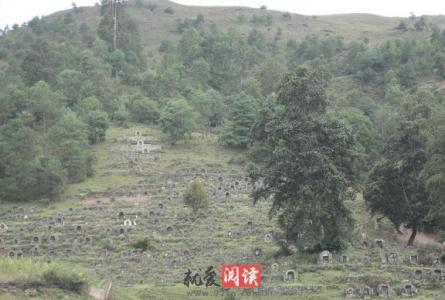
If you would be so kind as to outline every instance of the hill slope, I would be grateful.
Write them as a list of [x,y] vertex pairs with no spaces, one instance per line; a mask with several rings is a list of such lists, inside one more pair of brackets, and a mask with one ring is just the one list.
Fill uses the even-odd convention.
[[[362,39],[367,39],[374,43],[397,37],[408,36],[427,36],[427,33],[413,30],[406,32],[401,32],[394,29],[403,18],[393,18],[367,14],[350,14],[319,16],[309,16],[273,11],[242,7],[215,7],[187,6],[164,0],[143,0],[141,5],[136,5],[137,1],[130,1],[129,13],[138,21],[143,43],[149,50],[157,50],[161,42],[165,40],[177,40],[179,36],[176,32],[177,19],[193,19],[201,13],[205,19],[213,23],[221,30],[227,30],[236,24],[245,35],[253,28],[263,31],[270,39],[275,35],[277,28],[281,28],[284,41],[292,38],[299,41],[308,35],[340,35],[347,41]],[[98,27],[100,7],[88,7],[82,9],[75,17],[80,22],[85,22],[93,28]],[[262,17],[271,16],[270,24],[258,25],[251,22],[254,15]],[[445,16],[428,17],[438,24],[445,25]],[[67,11],[55,13],[52,17],[64,15]],[[173,13],[167,13],[166,8],[171,8]],[[412,22],[405,18],[404,20],[412,26]]]

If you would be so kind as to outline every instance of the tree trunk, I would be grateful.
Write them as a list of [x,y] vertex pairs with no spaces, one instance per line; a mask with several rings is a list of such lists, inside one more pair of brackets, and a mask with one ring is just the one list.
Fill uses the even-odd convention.
[[413,246],[414,241],[417,233],[417,226],[413,226],[411,235],[408,241],[407,246]]

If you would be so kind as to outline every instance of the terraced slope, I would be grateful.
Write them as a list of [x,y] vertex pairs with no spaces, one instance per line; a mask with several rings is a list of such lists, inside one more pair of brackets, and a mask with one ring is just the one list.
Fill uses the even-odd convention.
[[[407,283],[413,284],[412,291],[417,290],[419,299],[441,299],[445,293],[445,258],[438,247],[432,245],[406,249],[388,234],[389,225],[377,223],[366,215],[361,198],[357,198],[351,205],[359,222],[351,248],[345,253],[333,253],[326,258],[316,255],[295,255],[288,257],[276,257],[278,230],[273,219],[269,221],[267,203],[252,204],[249,193],[254,187],[246,179],[239,153],[220,148],[212,136],[196,136],[188,143],[175,146],[160,142],[161,136],[157,129],[137,127],[128,129],[111,128],[105,143],[96,147],[98,159],[95,176],[80,184],[70,186],[65,201],[52,206],[22,207],[6,207],[0,216],[1,229],[0,254],[12,258],[29,257],[36,261],[63,261],[89,268],[103,283],[113,282],[112,291],[117,299],[145,299],[148,294],[157,299],[212,299],[226,297],[228,292],[217,288],[186,288],[182,283],[186,270],[203,273],[208,266],[214,266],[219,274],[219,266],[224,263],[261,263],[263,267],[263,289],[238,291],[237,295],[242,298],[252,296],[270,299],[281,296],[293,300],[297,294],[303,299],[343,299],[349,287],[355,297],[362,297],[369,290],[375,297],[386,292],[398,297],[407,292]],[[182,193],[192,180],[201,180],[212,199],[210,208],[196,216],[182,203]],[[146,238],[149,246],[144,252],[132,244]],[[383,237],[381,244],[375,240]]]

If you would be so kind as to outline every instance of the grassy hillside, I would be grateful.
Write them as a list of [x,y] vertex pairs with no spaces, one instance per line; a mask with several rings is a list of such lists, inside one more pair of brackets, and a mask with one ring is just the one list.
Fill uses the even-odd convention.
[[[373,164],[385,155],[386,143],[403,125],[404,118],[417,118],[426,142],[422,149],[430,157],[442,156],[440,128],[444,128],[444,94],[435,92],[445,78],[445,17],[426,17],[427,24],[417,31],[412,20],[405,19],[408,30],[395,30],[401,19],[362,14],[322,16],[306,16],[262,9],[234,7],[193,7],[160,0],[130,1],[121,18],[130,26],[136,20],[141,35],[124,29],[120,38],[129,43],[113,50],[110,15],[100,16],[100,7],[78,8],[58,13],[9,31],[0,37],[0,254],[0,299],[24,299],[30,293],[38,299],[86,299],[85,285],[106,289],[111,284],[112,299],[344,299],[348,290],[357,298],[365,298],[367,290],[375,297],[403,298],[412,292],[419,299],[443,299],[445,294],[445,251],[434,235],[420,232],[414,247],[405,247],[410,230],[397,234],[392,223],[378,216],[371,216],[361,193]],[[276,95],[286,91],[279,79],[295,65],[306,65],[306,70],[323,69],[332,77],[324,95],[324,84],[313,85],[328,108],[319,120],[335,119],[353,145],[339,160],[351,155],[358,180],[343,185],[345,191],[358,187],[351,197],[322,198],[323,191],[298,200],[317,209],[317,200],[342,200],[355,219],[341,245],[326,256],[306,249],[324,250],[326,245],[296,250],[298,236],[289,247],[291,255],[284,255],[286,241],[276,216],[269,217],[270,202],[262,201],[253,206],[252,192],[262,185],[247,177],[250,163],[264,164],[276,151],[261,149],[261,138],[251,134],[267,136],[270,117],[279,125],[287,120],[275,114],[288,109]],[[213,287],[184,287],[183,281],[186,270],[202,273],[212,265],[220,282],[220,264],[260,263],[263,267],[263,288],[229,291]],[[195,213],[183,203],[183,192],[195,181],[200,182],[210,198],[210,206]],[[199,14],[206,20],[179,33],[177,24],[196,19]],[[334,205],[326,208],[320,218],[337,224]],[[299,90],[292,90],[291,104],[301,102]],[[257,155],[257,160],[249,160],[246,154],[250,150]],[[302,165],[289,171],[290,177],[298,170],[307,170]],[[293,117],[292,124],[305,118]],[[293,185],[304,185],[294,178]],[[305,222],[312,228],[312,217]],[[229,31],[235,27],[241,35]],[[328,139],[324,134],[320,145]],[[307,182],[314,185],[312,176]]]
[[[7,206],[2,209],[1,219],[9,228],[2,233],[2,247],[0,251],[4,256],[25,256],[36,260],[63,261],[90,269],[105,286],[112,281],[114,299],[221,299],[230,299],[228,292],[213,288],[186,287],[182,285],[183,273],[189,269],[197,271],[214,265],[219,275],[219,266],[224,263],[261,263],[263,267],[263,290],[255,296],[236,290],[235,299],[295,299],[295,295],[286,296],[286,289],[299,289],[300,299],[343,299],[347,287],[361,288],[366,285],[376,289],[379,283],[387,283],[398,293],[405,279],[413,282],[419,290],[418,299],[440,299],[444,294],[443,286],[432,272],[441,266],[432,264],[433,255],[440,255],[439,247],[430,242],[425,245],[419,243],[417,248],[405,249],[392,232],[390,225],[370,217],[365,211],[363,199],[359,196],[347,205],[353,209],[357,223],[350,249],[343,253],[334,253],[332,263],[320,266],[318,255],[295,255],[287,257],[275,257],[278,247],[274,242],[279,232],[274,219],[268,220],[266,202],[253,206],[248,194],[251,188],[244,180],[244,165],[240,153],[221,148],[212,136],[195,135],[192,140],[175,146],[162,142],[163,136],[155,127],[133,126],[127,129],[113,127],[108,132],[106,142],[94,147],[98,159],[93,177],[82,183],[69,186],[64,201],[50,206],[33,204],[16,207]],[[192,179],[202,180],[212,199],[210,208],[195,216],[182,202],[182,192]],[[0,282],[23,280],[30,282],[38,281],[46,271],[46,266],[33,266],[38,272],[14,270],[1,272]],[[163,151],[147,154],[130,154],[137,146],[131,144],[137,130],[154,144],[160,144]],[[282,281],[283,274],[289,270],[295,270],[299,277],[294,281]],[[148,242],[147,249],[142,253],[132,244],[146,238]],[[18,264],[26,266],[22,259],[16,260],[2,259],[4,266]],[[390,263],[381,261],[390,253],[397,253],[397,261]],[[20,299],[19,293],[12,296],[0,293],[4,299]],[[383,249],[375,245],[374,239],[384,239]],[[420,255],[417,263],[409,263],[410,255]],[[45,298],[46,289],[38,289],[38,295]],[[135,221],[136,225],[124,226],[126,220]],[[423,275],[413,275],[418,268],[423,271]],[[349,257],[347,262],[342,261],[343,254]],[[272,295],[267,295],[267,289],[273,289]],[[364,246],[363,240],[369,241],[369,246]]]
[[[240,31],[247,34],[251,29],[255,28],[265,33],[268,38],[272,39],[279,27],[282,31],[283,40],[293,39],[300,40],[306,36],[312,34],[321,36],[336,35],[342,36],[347,41],[366,39],[374,43],[398,37],[426,37],[428,33],[411,30],[404,33],[393,29],[399,24],[399,21],[403,19],[412,27],[412,22],[407,18],[393,18],[367,14],[352,14],[317,16],[308,16],[291,13],[286,16],[286,12],[263,10],[257,8],[235,7],[212,7],[190,6],[181,5],[167,0],[142,0],[142,6],[137,5],[135,1],[130,1],[130,14],[135,17],[138,23],[143,43],[147,50],[149,55],[156,52],[162,41],[169,40],[176,41],[180,37],[176,30],[177,19],[193,19],[201,13],[205,19],[215,24],[219,29],[224,31],[236,26],[240,26]],[[75,17],[80,23],[84,22],[96,29],[99,21],[99,7],[83,8]],[[256,25],[251,22],[253,15],[262,16],[271,16],[272,20],[270,25]],[[445,25],[445,16],[434,16],[429,18],[438,24]],[[67,13],[67,11],[54,14],[54,17]],[[164,12],[169,8],[173,9],[173,13]],[[240,16],[244,17],[240,23]]]

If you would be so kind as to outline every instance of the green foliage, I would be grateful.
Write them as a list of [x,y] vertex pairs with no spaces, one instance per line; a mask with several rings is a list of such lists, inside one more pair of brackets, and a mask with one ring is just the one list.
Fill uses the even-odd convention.
[[140,42],[138,24],[127,12],[126,7],[128,3],[118,1],[116,6],[118,29],[115,42],[113,15],[113,11],[112,6],[105,2],[101,6],[101,19],[98,28],[98,36],[108,44],[109,56],[108,60],[113,67],[113,75],[122,77],[129,82],[132,75],[133,70],[142,68],[146,65],[142,55],[142,47]]
[[34,122],[37,126],[41,126],[46,129],[53,125],[57,121],[60,116],[62,106],[60,102],[60,96],[52,91],[47,83],[42,81],[40,81],[30,88],[30,97],[29,112],[34,116]]
[[84,287],[84,283],[81,278],[79,278],[76,274],[61,272],[56,269],[47,272],[43,274],[43,279],[48,286],[54,286],[66,290],[80,293]]
[[169,14],[174,14],[175,13],[173,8],[169,7],[167,7],[164,11],[164,13]]
[[273,22],[273,18],[272,15],[268,14],[262,15],[253,14],[250,20],[251,23],[256,25],[271,26]]
[[426,17],[424,16],[422,16],[415,22],[414,27],[416,30],[420,31],[424,30],[428,28],[428,23],[427,25]]
[[190,207],[193,211],[195,213],[196,213],[200,210],[208,208],[208,207],[210,203],[209,197],[207,193],[200,182],[195,180],[187,189],[184,193],[183,196],[183,200],[185,205]]
[[417,231],[428,225],[428,219],[430,212],[434,210],[433,204],[426,192],[425,185],[420,176],[426,162],[427,162],[426,147],[426,138],[421,131],[417,122],[413,121],[404,121],[399,126],[396,132],[386,143],[382,155],[382,159],[378,161],[370,173],[364,194],[369,209],[373,214],[377,213],[387,217],[394,225],[397,229],[403,224],[414,231],[407,245],[412,245]]
[[142,238],[141,238],[132,243],[132,247],[135,249],[139,249],[143,251],[144,252],[148,250],[153,250],[153,246],[151,245],[150,240],[146,237]]
[[3,89],[2,93],[0,93],[0,124],[5,124],[8,120],[13,119],[22,115],[29,106],[28,89],[26,85],[20,80],[11,80]]
[[427,147],[428,160],[425,165],[420,176],[422,181],[424,181],[427,195],[432,203],[432,209],[428,217],[429,221],[434,223],[434,227],[442,231],[441,236],[443,241],[445,238],[445,221],[443,218],[445,211],[445,135],[445,111],[443,107],[437,109],[432,119],[431,129],[429,129],[429,134],[430,140]]
[[221,139],[222,143],[228,146],[238,148],[246,148],[250,142],[251,136],[252,135],[251,130],[252,129],[257,116],[257,104],[254,98],[243,93],[233,97],[231,101],[233,104],[233,108],[230,112],[229,120],[224,129]]
[[117,122],[118,124],[122,126],[127,121],[129,117],[129,113],[125,105],[124,104],[120,104],[118,109],[113,115],[113,120]]
[[344,248],[349,237],[352,220],[350,212],[344,204],[352,173],[351,157],[350,152],[354,145],[354,140],[349,130],[340,121],[326,118],[325,111],[327,105],[325,91],[327,75],[320,69],[310,70],[306,68],[298,68],[292,73],[287,74],[282,82],[278,102],[284,109],[273,115],[266,128],[260,126],[265,132],[258,133],[268,152],[258,170],[253,170],[251,175],[260,185],[253,193],[255,201],[269,198],[272,202],[271,214],[278,214],[279,223],[284,232],[287,241],[302,250],[311,251],[325,249],[339,249]]
[[400,20],[400,21],[399,25],[394,28],[396,30],[406,31],[408,28],[407,24],[404,20]]
[[89,150],[88,143],[88,130],[86,125],[82,121],[78,119],[75,113],[68,110],[66,110],[59,122],[52,127],[49,133],[48,147],[50,145],[51,153],[58,157],[66,174],[68,182],[79,182],[84,180],[88,176],[92,175],[92,164],[94,159]]
[[221,125],[224,117],[225,108],[224,99],[217,91],[213,90],[201,91],[203,90],[195,90],[188,96],[188,101],[199,114],[197,122],[199,124],[204,128],[207,129]]
[[53,201],[58,199],[63,191],[64,182],[62,168],[59,162],[52,157],[38,157],[37,141],[35,137],[35,132],[21,121],[16,119],[1,127],[0,130],[0,152],[1,156],[0,165],[0,199],[12,201],[33,201],[43,199],[47,199]]
[[86,123],[88,128],[88,138],[91,144],[95,144],[105,140],[106,131],[109,126],[107,113],[99,110],[93,110],[95,111],[90,111],[87,115],[86,119]]
[[170,99],[166,104],[161,110],[160,118],[160,122],[161,128],[163,132],[168,134],[171,141],[174,143],[179,140],[187,138],[191,138],[191,134],[195,127],[195,120],[196,118],[195,113],[192,108],[185,99],[178,98],[176,99]]
[[33,84],[39,81],[44,81],[50,83],[55,82],[56,75],[61,71],[60,69],[62,61],[58,52],[47,40],[39,39],[33,43],[26,53],[22,63],[21,68],[24,73],[24,79],[29,84]]
[[74,107],[80,100],[82,96],[82,90],[85,79],[82,73],[78,71],[74,70],[63,70],[57,77],[57,82],[58,86],[61,90],[65,98],[65,102],[68,107]]
[[130,106],[130,110],[133,120],[137,122],[151,124],[156,124],[160,116],[160,111],[157,103],[149,98],[143,97],[137,97],[131,102]]
[[39,287],[50,288],[54,288],[55,287],[74,292],[81,293],[85,284],[92,284],[92,278],[85,270],[77,266],[56,262],[49,262],[33,261],[30,259],[21,259],[15,260],[7,258],[0,258],[0,266],[7,281],[14,282],[21,284]]

